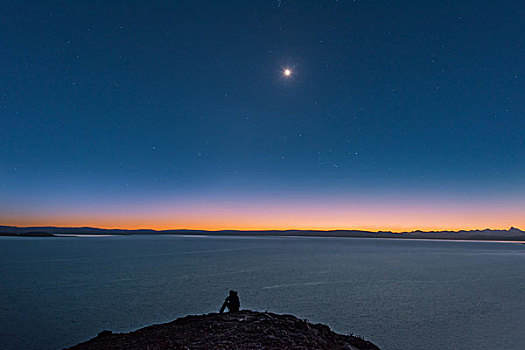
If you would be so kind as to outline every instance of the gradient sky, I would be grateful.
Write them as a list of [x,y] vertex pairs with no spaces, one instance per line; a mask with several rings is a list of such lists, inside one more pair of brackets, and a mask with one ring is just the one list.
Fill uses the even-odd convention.
[[[0,7],[0,225],[41,225],[140,228],[267,229],[282,228],[401,230],[422,229],[525,228],[525,4],[522,0],[488,1],[194,1],[3,1]],[[288,78],[282,74],[287,67],[293,72]]]

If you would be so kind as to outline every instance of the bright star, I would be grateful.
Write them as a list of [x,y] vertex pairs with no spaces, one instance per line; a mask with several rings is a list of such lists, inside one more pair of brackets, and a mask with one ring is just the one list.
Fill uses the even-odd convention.
[[283,74],[285,74],[283,75],[287,77],[291,76],[292,72],[290,69],[284,69]]

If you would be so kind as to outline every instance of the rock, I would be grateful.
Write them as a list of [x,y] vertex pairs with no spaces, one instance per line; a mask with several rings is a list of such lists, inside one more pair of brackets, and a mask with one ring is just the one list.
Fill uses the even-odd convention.
[[109,331],[102,331],[97,337],[69,348],[71,350],[91,350],[146,349],[150,350],[175,349],[313,349],[380,350],[377,346],[359,337],[334,333],[327,326],[320,324],[313,324],[290,315],[281,315],[272,313],[243,310],[237,313],[213,314],[183,317],[168,323],[150,326],[128,333],[113,333]]
[[113,333],[113,332],[108,330],[104,330],[104,331],[99,332],[97,336],[98,337],[106,337],[104,336],[112,335]]

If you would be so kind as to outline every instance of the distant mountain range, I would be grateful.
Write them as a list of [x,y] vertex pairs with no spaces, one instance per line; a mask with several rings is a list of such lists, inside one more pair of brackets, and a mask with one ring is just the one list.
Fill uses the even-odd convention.
[[397,233],[386,231],[375,232],[358,230],[331,230],[327,231],[317,230],[273,230],[251,231],[229,230],[212,231],[200,230],[186,230],[182,229],[174,230],[156,230],[142,229],[136,230],[114,229],[106,229],[87,227],[28,227],[0,226],[0,236],[49,237],[67,235],[184,235],[210,235],[233,236],[295,236],[330,237],[387,238],[410,239],[435,239],[458,240],[481,240],[504,241],[525,241],[525,232],[517,228],[513,227],[507,230],[490,230],[492,229],[461,231],[417,231]]

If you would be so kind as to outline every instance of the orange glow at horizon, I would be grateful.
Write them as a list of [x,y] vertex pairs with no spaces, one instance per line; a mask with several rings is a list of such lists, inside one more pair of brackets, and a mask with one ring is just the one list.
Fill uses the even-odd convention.
[[429,206],[407,205],[402,206],[384,205],[343,205],[335,203],[328,205],[310,204],[282,205],[250,205],[215,203],[201,204],[197,202],[184,205],[162,205],[128,208],[116,208],[112,210],[64,210],[62,214],[52,213],[22,213],[0,214],[0,224],[18,226],[61,226],[74,227],[85,226],[105,228],[140,229],[151,229],[160,230],[171,229],[220,230],[285,230],[290,229],[313,230],[356,230],[400,232],[418,230],[430,231],[486,229],[507,229],[511,227],[525,228],[525,216],[520,206],[504,206],[470,207],[438,205]]

